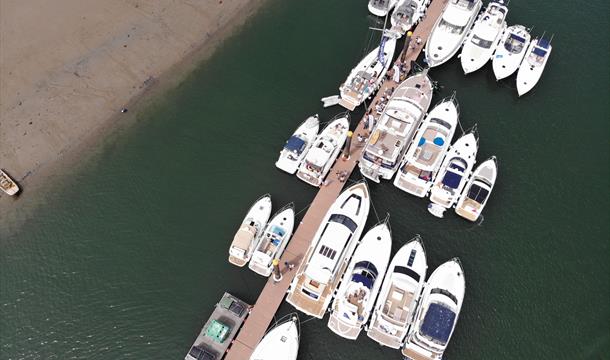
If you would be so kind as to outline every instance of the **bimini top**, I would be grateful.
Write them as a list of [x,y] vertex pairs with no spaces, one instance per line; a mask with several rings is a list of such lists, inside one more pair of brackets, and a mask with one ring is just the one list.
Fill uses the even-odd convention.
[[542,38],[538,40],[537,46],[538,46],[545,49],[548,49],[550,45],[550,42],[546,39]]
[[538,56],[544,57],[547,53],[548,52],[544,49],[539,47],[535,47],[533,50],[533,53]]
[[463,173],[465,169],[460,166],[456,164],[451,164],[443,179],[442,184],[453,189],[457,189],[459,185],[462,178],[462,175],[451,170],[455,169],[456,170]]
[[525,43],[526,41],[526,39],[520,36],[513,33],[511,33],[510,36],[510,38],[522,43]]
[[447,343],[452,331],[456,318],[456,314],[454,311],[443,305],[438,303],[431,303],[421,326],[420,332],[425,336],[432,339],[435,342],[444,345]]
[[298,153],[302,152],[305,146],[305,141],[297,136],[292,135],[286,143],[284,147],[284,149]]

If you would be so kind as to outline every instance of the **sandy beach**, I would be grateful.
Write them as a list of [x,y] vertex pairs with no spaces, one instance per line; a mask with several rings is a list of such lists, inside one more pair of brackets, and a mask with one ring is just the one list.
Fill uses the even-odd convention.
[[[121,115],[121,109],[127,107],[153,87],[161,85],[158,79],[196,53],[198,57],[210,55],[217,45],[259,8],[265,0],[203,0],[197,1],[85,0],[33,1],[3,0],[0,4],[0,164],[24,189],[45,182],[43,174],[50,171],[57,162],[73,152],[96,146]],[[8,196],[1,196],[0,203],[6,203]],[[27,196],[27,189],[21,196]]]

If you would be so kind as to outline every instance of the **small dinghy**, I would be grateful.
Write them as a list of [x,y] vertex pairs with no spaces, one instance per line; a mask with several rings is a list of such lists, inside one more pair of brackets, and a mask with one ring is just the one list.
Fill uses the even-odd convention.
[[270,216],[272,207],[271,196],[268,193],[257,200],[247,213],[239,229],[235,235],[229,250],[229,262],[237,266],[243,267],[249,261],[256,246],[259,238]]
[[519,68],[517,76],[517,88],[519,96],[521,96],[531,90],[538,82],[542,74],[552,50],[550,40],[542,38],[532,41],[527,51],[526,56]]
[[4,170],[0,169],[0,189],[8,195],[12,196],[18,193],[20,189],[16,182],[7,174]]
[[495,184],[497,173],[497,162],[495,156],[483,162],[475,169],[471,178],[465,188],[456,206],[455,211],[458,215],[473,222],[478,220],[486,204]]
[[511,75],[518,70],[520,64],[525,56],[528,47],[531,41],[531,36],[527,28],[521,25],[514,25],[507,28],[498,47],[495,52],[492,62],[494,75],[498,81]]
[[318,133],[319,129],[319,121],[317,113],[316,115],[310,117],[301,124],[285,144],[276,163],[276,167],[290,174],[294,174],[297,170],[302,161],[313,144],[313,141]]
[[299,320],[297,314],[291,314],[290,318],[282,321],[267,333],[256,347],[249,360],[297,360],[299,345]]
[[280,258],[292,235],[294,224],[294,220],[295,214],[294,209],[294,205],[291,203],[279,210],[272,218],[267,225],[257,245],[249,264],[249,268],[259,274],[268,277],[272,272],[272,263],[273,259]]

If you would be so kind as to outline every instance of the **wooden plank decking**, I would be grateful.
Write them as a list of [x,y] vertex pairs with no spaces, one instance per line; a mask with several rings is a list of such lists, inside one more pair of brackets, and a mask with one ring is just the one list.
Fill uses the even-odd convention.
[[[226,356],[226,360],[245,360],[249,359],[255,347],[264,335],[274,316],[285,296],[290,284],[297,273],[303,259],[311,243],[312,239],[324,216],[343,188],[345,183],[340,182],[337,174],[345,170],[349,175],[353,171],[361,155],[362,145],[357,142],[358,134],[364,135],[363,122],[359,121],[352,139],[351,155],[348,160],[344,160],[340,157],[331,169],[328,176],[328,185],[321,187],[279,261],[282,267],[286,260],[297,268],[290,271],[282,268],[283,276],[282,281],[276,282],[270,277],[258,298],[250,314]],[[426,39],[448,0],[432,0],[425,17],[416,27],[412,36],[411,45],[406,48],[406,53],[404,58],[409,72],[411,61],[415,61],[423,49]],[[373,108],[377,101],[397,83],[391,80],[386,80],[381,86],[376,96],[370,104]],[[419,36],[422,40],[421,44],[416,45],[416,40]],[[401,61],[402,54],[398,57],[397,62]]]

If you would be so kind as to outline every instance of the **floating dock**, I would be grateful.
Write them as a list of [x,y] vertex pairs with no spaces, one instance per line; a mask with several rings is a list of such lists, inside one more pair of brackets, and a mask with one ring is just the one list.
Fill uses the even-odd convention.
[[[339,173],[346,173],[348,178],[360,158],[364,143],[357,142],[358,135],[366,136],[361,120],[354,131],[350,159],[344,160],[340,155],[327,176],[327,185],[321,187],[285,250],[280,260],[283,275],[281,281],[275,282],[271,276],[258,298],[248,318],[226,356],[226,360],[245,360],[249,359],[256,346],[263,337],[286,294],[293,279],[298,272],[302,271],[302,262],[311,244],[312,239],[324,216],[340,193],[345,183],[339,180]],[[425,46],[425,42],[448,0],[432,0],[424,18],[417,26],[414,31],[410,42],[399,55],[396,62],[404,62],[409,73],[411,61],[415,61]],[[386,80],[379,89],[376,96],[370,103],[371,109],[384,94],[390,90],[398,84],[391,80]],[[284,267],[285,262],[295,265],[295,269],[289,270]],[[415,42],[417,38],[421,39],[420,45]]]

